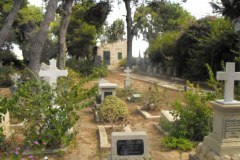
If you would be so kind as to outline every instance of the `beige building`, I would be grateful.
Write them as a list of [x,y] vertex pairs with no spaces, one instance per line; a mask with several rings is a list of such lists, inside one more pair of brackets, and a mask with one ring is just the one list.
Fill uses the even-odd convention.
[[95,63],[99,64],[97,63],[104,61],[105,64],[107,64],[109,69],[117,69],[119,66],[119,62],[123,59],[127,57],[127,41],[125,40],[123,41],[119,41],[114,43],[102,44],[98,47],[97,48],[96,54],[95,57]]

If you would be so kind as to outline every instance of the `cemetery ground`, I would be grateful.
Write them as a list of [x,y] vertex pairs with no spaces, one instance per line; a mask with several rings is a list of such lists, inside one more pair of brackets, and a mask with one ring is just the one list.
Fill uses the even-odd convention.
[[[50,160],[97,160],[106,159],[109,157],[110,149],[101,150],[99,147],[98,125],[105,125],[102,123],[96,123],[93,111],[91,107],[89,107],[77,112],[80,116],[80,120],[75,124],[75,129],[77,133],[76,137],[66,151],[57,155],[52,155],[48,156]],[[130,113],[129,117],[128,122],[132,131],[145,131],[147,134],[149,142],[149,151],[150,155],[153,160],[187,160],[189,156],[189,152],[180,152],[176,150],[171,150],[164,148],[161,144],[162,139],[164,136],[164,134],[160,132],[153,125],[159,123],[159,119],[145,119],[137,110],[138,103],[128,102],[124,99],[128,105]],[[172,108],[170,104],[176,99],[182,99],[182,93],[168,88],[166,99],[169,105],[167,106],[162,106],[161,109],[166,109],[171,110]],[[118,72],[114,72],[103,78],[109,81],[109,82],[118,84],[118,88],[124,88],[124,79],[125,77]],[[132,79],[132,87],[137,89],[141,92],[148,90],[152,84],[148,82],[141,81],[136,79]],[[6,89],[1,89],[0,94],[4,95],[9,93]],[[22,137],[16,134],[15,139],[19,143]],[[98,82],[96,81],[92,81],[85,86],[88,87]],[[160,111],[155,111],[158,112],[152,114],[160,114]]]

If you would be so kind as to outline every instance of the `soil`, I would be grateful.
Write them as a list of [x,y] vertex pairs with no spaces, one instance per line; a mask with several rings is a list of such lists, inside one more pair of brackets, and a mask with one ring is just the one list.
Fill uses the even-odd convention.
[[[75,128],[77,132],[76,138],[65,153],[59,155],[55,155],[49,156],[49,160],[101,160],[109,156],[109,150],[101,151],[99,148],[99,137],[97,128],[98,124],[96,123],[94,118],[94,114],[91,107],[90,108],[86,108],[78,112],[80,116],[80,120],[76,123]],[[159,119],[152,120],[148,120],[144,118],[138,113],[137,109],[138,103],[133,103],[127,102],[129,107],[130,115],[129,121],[130,127],[133,131],[144,131],[147,133],[149,141],[149,150],[152,160],[177,160],[179,159],[184,160],[188,160],[189,154],[191,152],[185,152],[181,153],[181,155],[179,151],[174,151],[168,150],[161,145],[161,141],[164,135],[157,130],[154,126],[154,124],[159,122]],[[117,83],[119,87],[123,88],[124,82],[125,77],[120,75],[118,71],[110,74],[104,78],[108,80],[112,83]],[[153,84],[137,80],[132,80],[132,86],[142,92],[148,89],[151,85]],[[170,103],[177,99],[181,99],[182,97],[181,93],[173,90],[167,90],[167,101]],[[170,105],[161,107],[161,109],[172,109]],[[92,85],[98,81],[89,83]]]

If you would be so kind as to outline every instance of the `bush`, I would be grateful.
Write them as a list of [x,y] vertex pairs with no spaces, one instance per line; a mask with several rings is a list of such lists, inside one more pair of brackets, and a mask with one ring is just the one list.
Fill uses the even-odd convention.
[[13,85],[13,83],[9,75],[12,73],[12,68],[9,66],[3,66],[0,70],[0,87],[11,87],[9,86]]
[[137,89],[136,89],[132,87],[127,87],[125,88],[118,88],[116,92],[116,95],[119,97],[125,97],[132,96],[132,94],[137,93],[138,93]]
[[94,66],[93,61],[86,60],[80,61],[73,58],[69,59],[68,59],[66,63],[67,66],[77,72],[82,76],[90,76],[90,75],[95,77],[96,78],[102,77],[107,75],[108,71],[107,73],[107,66],[103,64],[100,65],[96,67]]
[[163,140],[163,144],[166,148],[173,149],[178,149],[184,151],[188,151],[192,150],[193,146],[193,144],[188,139],[182,138],[178,138],[170,136],[166,137]]
[[114,96],[107,96],[101,104],[99,112],[99,118],[103,121],[113,123],[115,123],[119,121],[123,121],[126,120],[129,114],[128,107],[126,103],[120,99]]
[[149,90],[144,92],[141,99],[141,105],[143,106],[142,109],[145,110],[155,110],[160,108],[160,105],[165,103],[166,95],[166,89],[160,89],[158,85],[155,83],[153,87],[153,90],[150,86]]
[[[26,121],[26,128],[23,132],[26,138],[25,140],[26,142],[30,141],[31,142],[35,141],[42,142],[46,142],[48,148],[58,148],[63,145],[67,145],[73,137],[74,133],[69,133],[68,131],[75,123],[78,119],[78,117],[74,111],[73,105],[71,101],[67,101],[57,104],[56,103],[54,92],[56,92],[48,84],[44,82],[32,81],[28,81],[23,84],[21,84],[16,88],[16,92],[14,96],[9,100],[7,105],[12,107],[8,109],[15,115],[13,116],[19,119]],[[54,105],[60,106],[55,108]],[[68,100],[72,98],[66,97]]]
[[125,58],[120,61],[119,61],[118,65],[119,63],[119,67],[125,67],[127,62],[127,58]]
[[[7,110],[5,105],[4,104],[6,103],[6,99],[5,99],[2,97],[0,97],[0,123],[2,123],[3,116],[2,115],[6,114],[6,112]],[[3,133],[3,129],[4,128],[0,127],[0,150],[6,149],[6,144],[4,143],[6,143],[5,139],[5,135]]]
[[173,104],[175,109],[176,110],[172,113],[175,118],[180,117],[174,123],[170,134],[175,137],[183,137],[192,140],[198,141],[202,141],[204,136],[206,136],[212,129],[212,110],[208,105],[208,101],[213,100],[215,96],[212,95],[216,93],[205,92],[197,86],[196,87],[191,84],[188,84],[188,86],[189,90],[184,93],[184,102],[178,102],[178,101]]

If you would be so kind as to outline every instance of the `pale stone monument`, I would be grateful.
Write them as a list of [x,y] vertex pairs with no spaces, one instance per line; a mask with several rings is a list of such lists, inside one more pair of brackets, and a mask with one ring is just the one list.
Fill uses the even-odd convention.
[[130,86],[131,84],[130,73],[133,71],[129,69],[129,67],[126,67],[128,68],[124,70],[124,71],[126,74],[126,78],[124,80],[124,86],[125,88]]
[[40,70],[39,75],[40,77],[44,77],[47,82],[52,86],[54,87],[55,86],[57,82],[57,78],[61,76],[67,76],[68,74],[69,73],[65,70],[59,70],[56,66],[56,61],[55,59],[51,59],[50,62],[50,64],[48,68],[45,64],[44,69],[46,70]]
[[148,142],[147,135],[145,132],[141,131],[137,132],[112,132],[111,137],[111,151],[110,160],[135,160],[144,160],[149,158]]
[[99,83],[99,89],[101,97],[101,103],[105,98],[107,96],[115,96],[116,92],[116,87],[117,89],[118,85],[113,83]]
[[4,128],[3,129],[3,134],[7,137],[5,138],[9,138],[14,132],[10,127],[11,127],[10,122],[10,116],[8,111],[5,115],[1,115],[3,116],[2,123],[1,122],[0,127]]
[[203,143],[200,143],[196,149],[197,157],[201,160],[239,160],[240,158],[240,102],[235,100],[234,99],[234,80],[240,80],[240,72],[235,72],[235,63],[229,62],[226,65],[226,72],[217,72],[217,80],[225,80],[224,96],[224,100],[217,100],[211,102],[213,109],[213,131],[208,136],[204,137]]

